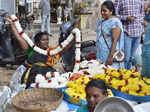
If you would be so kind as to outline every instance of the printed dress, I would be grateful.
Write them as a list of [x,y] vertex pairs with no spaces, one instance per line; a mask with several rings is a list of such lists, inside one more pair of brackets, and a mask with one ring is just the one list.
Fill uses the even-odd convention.
[[[98,21],[97,28],[97,38],[96,40],[97,52],[96,56],[99,61],[100,59],[100,61],[105,63],[109,54],[110,50],[111,49],[108,49],[108,48],[105,41],[103,37],[103,35],[104,33],[104,35],[109,47],[110,48],[111,48],[112,40],[112,29],[118,27],[120,27],[121,31],[120,37],[118,41],[116,46],[116,50],[123,50],[124,52],[124,37],[123,28],[122,24],[118,18],[111,18],[105,21],[103,19]],[[113,64],[111,66],[115,68],[124,68],[124,62],[120,62],[120,63],[113,62]],[[101,29],[102,28],[103,34],[102,34]]]

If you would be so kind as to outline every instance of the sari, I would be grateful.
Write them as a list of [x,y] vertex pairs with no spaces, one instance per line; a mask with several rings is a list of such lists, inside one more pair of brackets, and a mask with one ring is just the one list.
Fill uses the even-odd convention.
[[[105,21],[103,19],[98,21],[97,26],[97,32],[96,47],[97,49],[96,58],[100,61],[104,63],[107,61],[107,57],[109,56],[110,50],[111,49],[108,49],[107,45],[104,39],[105,38],[108,44],[109,48],[111,48],[112,42],[112,29],[118,27],[120,27],[121,31],[120,37],[117,42],[116,49],[117,50],[123,50],[124,52],[124,35],[123,28],[122,24],[118,18],[111,18]],[[124,68],[124,62],[119,62],[121,63],[115,62],[113,62],[111,66],[114,68]],[[103,32],[105,36],[104,38],[103,35],[101,31],[104,31]],[[101,27],[103,29],[101,30]],[[103,26],[102,24],[103,22]]]
[[[60,57],[60,55],[58,54],[51,56],[49,56],[41,54],[38,53],[33,51],[34,50],[29,48],[28,53],[29,54],[30,54],[27,60],[27,69],[24,73],[21,79],[21,83],[23,84],[23,83],[27,85],[26,89],[27,88],[31,85],[29,84],[35,83],[35,78],[37,74],[41,74],[44,75],[48,72],[54,72],[57,70],[52,67],[57,63],[57,59],[61,58]],[[55,48],[53,46],[53,48],[51,47],[47,48],[51,50]]]

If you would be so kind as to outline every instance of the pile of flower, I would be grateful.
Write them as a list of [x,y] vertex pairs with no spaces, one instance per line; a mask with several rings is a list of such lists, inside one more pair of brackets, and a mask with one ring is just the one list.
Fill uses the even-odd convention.
[[103,73],[101,74],[105,73],[105,70],[111,68],[110,66],[106,65],[105,64],[100,62],[101,61],[95,60],[88,60],[90,61],[85,60],[80,63],[79,72],[80,74],[89,75],[93,76],[93,74],[99,74]]
[[[85,89],[86,85],[89,81],[93,79],[94,78],[89,77],[86,75],[82,76],[84,75],[81,76],[77,79],[75,79],[71,81],[70,80],[67,84],[68,88],[66,89],[66,93],[70,95],[69,96],[74,98],[77,99],[81,99],[86,101],[86,96]],[[112,91],[108,89],[107,92],[108,90],[108,97],[113,96],[112,92],[110,92]]]
[[107,69],[105,74],[98,74],[94,75],[94,78],[99,79],[105,80],[108,86],[109,86],[116,89],[121,91],[122,92],[133,95],[138,96],[145,96],[150,95],[150,79],[144,78],[142,77],[140,73],[129,70],[123,69],[117,69],[111,68],[113,69]]
[[66,92],[70,95],[68,96],[73,97],[79,99],[86,100],[86,94],[84,90],[85,90],[86,85],[91,79],[87,76],[82,76],[76,80],[72,81],[70,81],[67,83],[68,89],[67,87]]

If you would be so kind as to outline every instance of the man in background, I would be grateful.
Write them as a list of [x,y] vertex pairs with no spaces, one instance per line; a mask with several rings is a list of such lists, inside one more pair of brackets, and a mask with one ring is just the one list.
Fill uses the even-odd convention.
[[42,21],[41,26],[41,32],[44,32],[45,30],[45,26],[46,24],[47,32],[48,32],[50,36],[52,36],[50,28],[50,1],[48,0],[41,0],[39,7],[41,10],[41,17]]
[[144,0],[115,0],[114,3],[116,11],[116,15],[119,17],[123,24],[125,35],[125,67],[127,69],[131,69],[132,63],[132,61],[134,57],[136,50],[138,47],[140,43],[141,37],[141,35],[144,31],[144,29],[142,25],[144,16]]

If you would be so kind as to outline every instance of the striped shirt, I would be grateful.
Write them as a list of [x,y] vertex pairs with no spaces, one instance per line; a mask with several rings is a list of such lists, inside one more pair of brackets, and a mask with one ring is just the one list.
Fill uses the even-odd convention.
[[[144,0],[115,0],[114,4],[116,12],[116,15],[119,17],[123,24],[124,30],[130,37],[141,37],[141,35],[144,31],[144,28],[142,24],[144,16]],[[133,16],[136,17],[135,21],[131,23],[131,22],[127,20],[128,15],[129,16]]]

